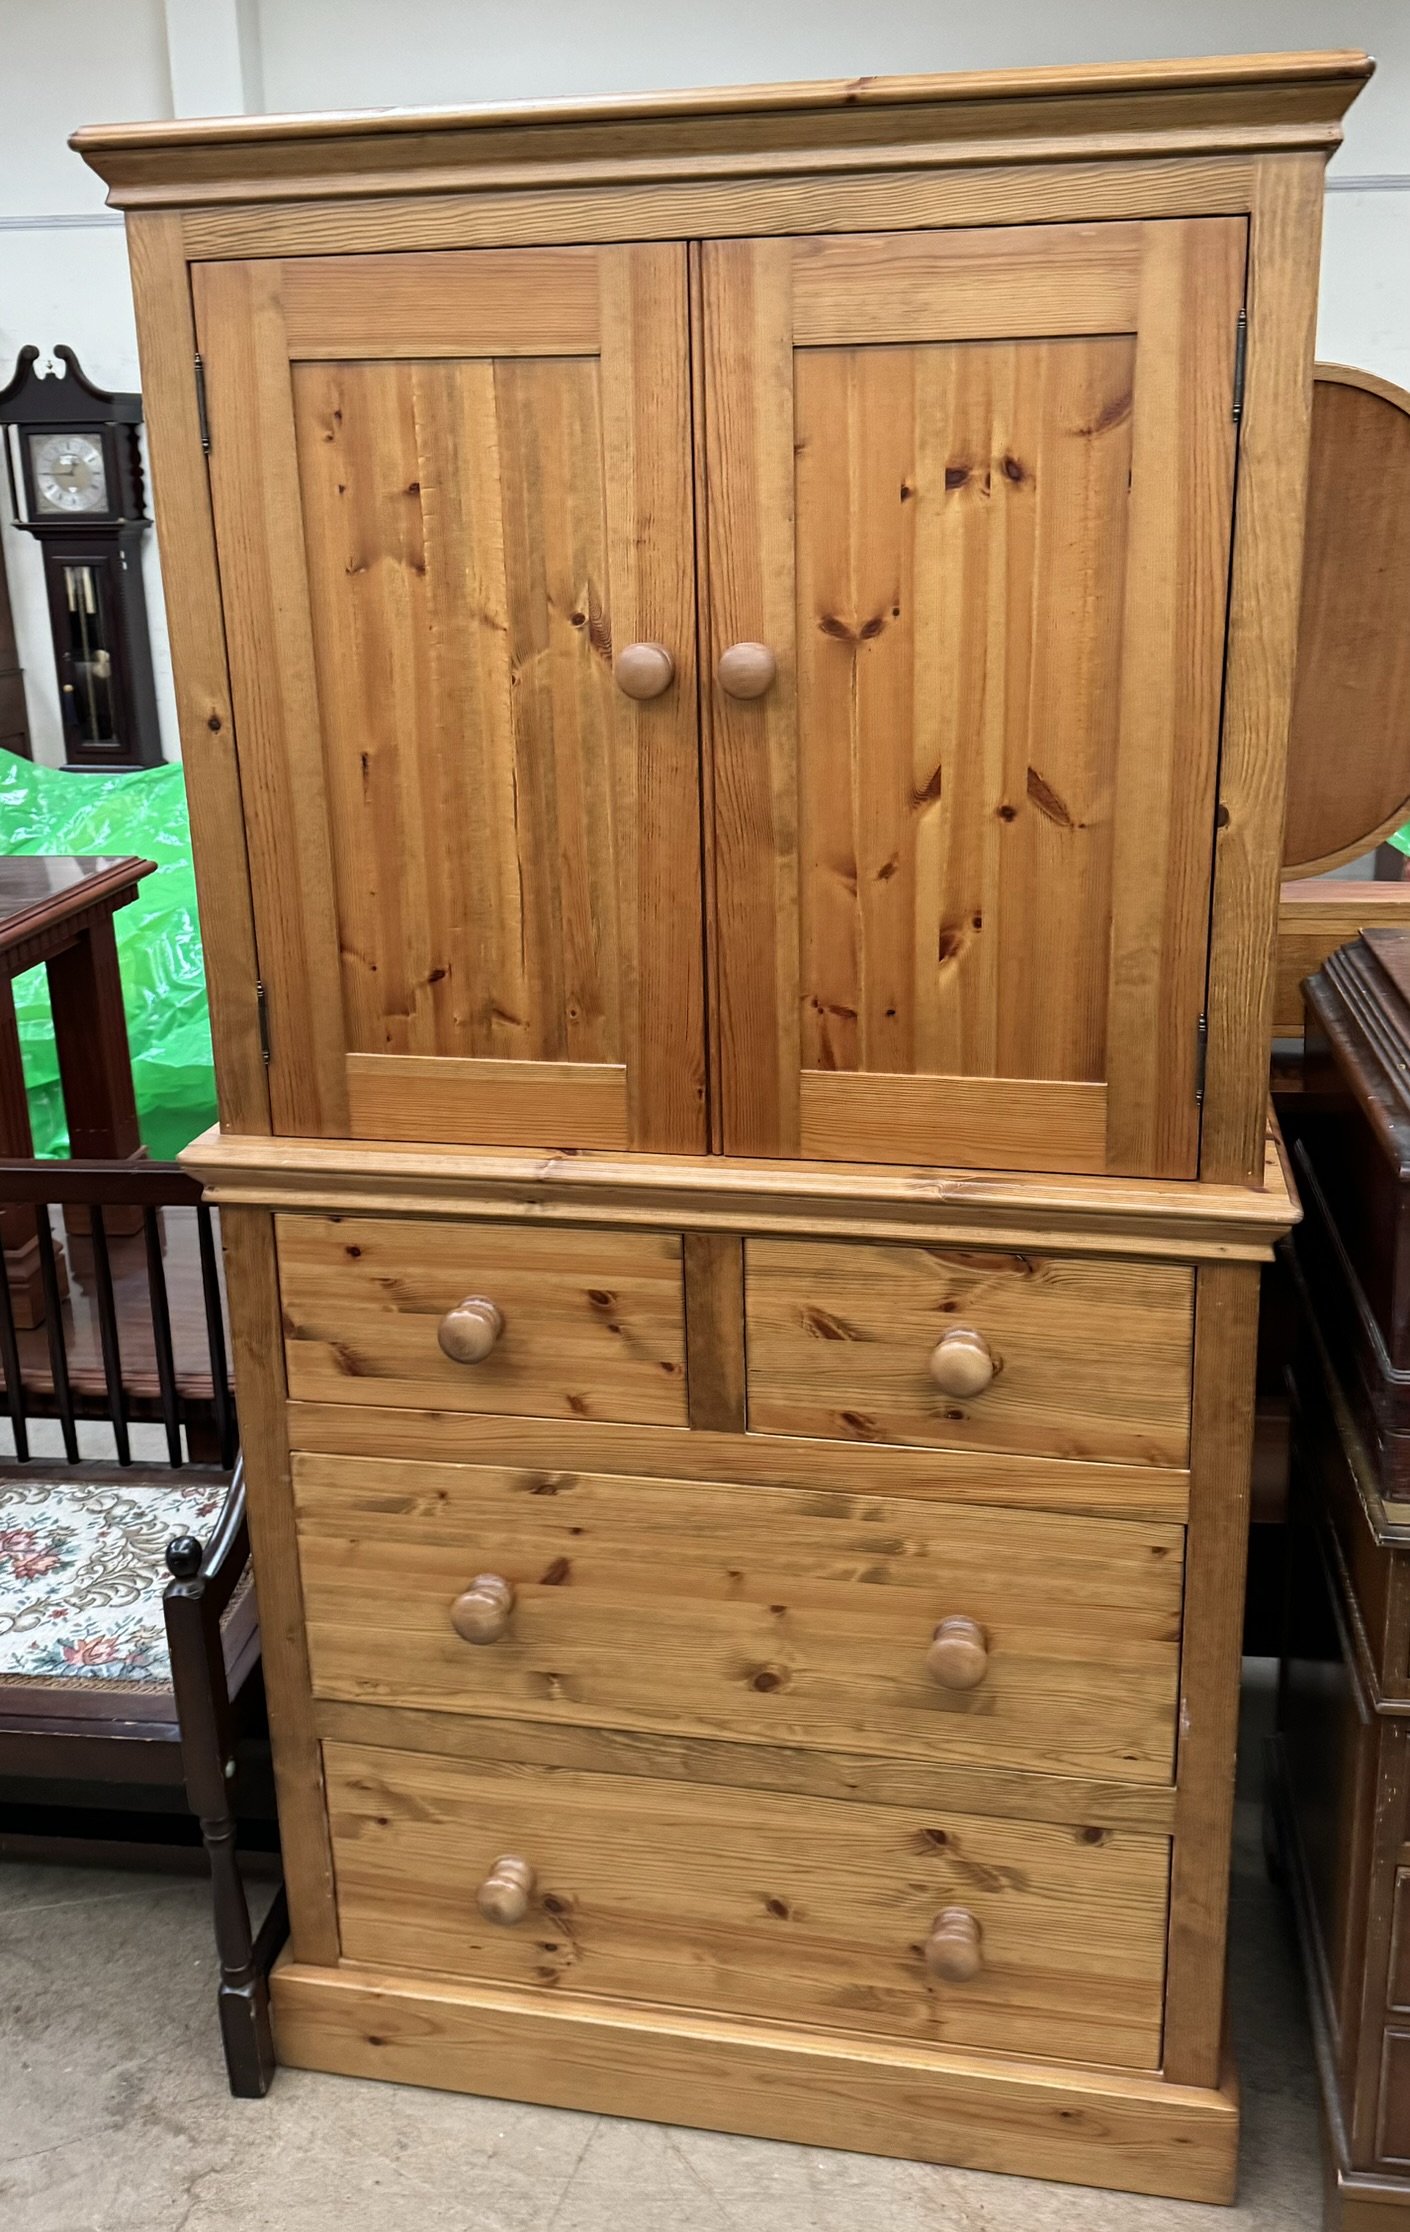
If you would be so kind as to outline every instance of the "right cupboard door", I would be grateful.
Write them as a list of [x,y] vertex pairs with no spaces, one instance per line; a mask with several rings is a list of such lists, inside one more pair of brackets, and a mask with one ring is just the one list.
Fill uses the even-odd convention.
[[1192,1177],[1199,1163],[1198,1044],[1204,992],[1236,437],[1232,390],[1245,265],[1245,221],[1213,218],[707,243],[702,252],[708,593],[719,1137],[725,1153]]

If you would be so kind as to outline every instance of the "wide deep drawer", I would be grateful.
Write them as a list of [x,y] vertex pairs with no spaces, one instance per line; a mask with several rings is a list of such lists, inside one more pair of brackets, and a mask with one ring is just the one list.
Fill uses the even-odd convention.
[[[687,1416],[682,1251],[679,1235],[437,1220],[285,1215],[276,1220],[289,1392],[296,1399],[684,1426]],[[497,1312],[501,1328],[481,1360],[455,1362],[439,1345],[442,1322],[472,1297]]]
[[[1182,1584],[1182,1530],[1167,1524],[924,1503],[918,1500],[518,1469],[295,1455],[293,1466],[311,1676],[316,1694],[329,1699],[884,1754],[925,1762],[1009,1766],[1167,1785],[1173,1772]],[[490,1641],[465,1641],[454,1623],[458,1599],[484,1574],[513,1592]]]
[[[1194,1274],[1187,1265],[1100,1261],[994,1250],[758,1238],[745,1245],[748,1424],[756,1432],[1182,1466],[1189,1460]],[[993,1376],[975,1393],[949,1393],[935,1377],[973,1370],[976,1357]],[[944,1340],[949,1368],[931,1363]]]
[[[327,1742],[324,1753],[344,1959],[393,1968],[742,2014],[843,2030],[1149,2068],[1159,2060],[1169,1847],[1159,1836],[599,1774],[449,1760],[434,1755]],[[933,1974],[925,1949],[939,1915],[957,1907],[969,1922],[946,1926],[969,1945],[976,1973],[962,1979]],[[522,1920],[486,1921],[476,1897],[505,1856],[521,1861]]]

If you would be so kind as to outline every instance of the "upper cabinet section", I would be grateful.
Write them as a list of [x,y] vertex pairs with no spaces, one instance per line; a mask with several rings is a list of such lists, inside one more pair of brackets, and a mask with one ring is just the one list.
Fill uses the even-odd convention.
[[[703,254],[708,537],[723,1147],[732,1153],[1194,1176],[1198,1149],[1197,1065],[1205,973],[1236,432],[1233,403],[1247,231],[1241,219],[1214,219],[710,243]],[[758,698],[732,694],[731,645],[758,640],[777,676]]]
[[493,108],[100,127],[75,138],[126,213],[225,1125],[313,1137],[1260,1183],[1287,736],[1295,658],[1323,166],[1370,63],[1360,54],[1303,54],[697,92]]
[[[706,1147],[686,256],[681,247],[578,248],[213,263],[196,271],[196,315],[212,426],[211,479],[261,964],[269,999],[271,1092],[276,1130],[361,1137],[688,1151]],[[670,678],[655,697],[633,697],[628,645],[669,645]]]

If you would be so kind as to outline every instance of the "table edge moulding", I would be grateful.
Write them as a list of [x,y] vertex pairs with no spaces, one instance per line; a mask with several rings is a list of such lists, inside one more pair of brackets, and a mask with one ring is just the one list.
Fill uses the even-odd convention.
[[[220,1208],[293,1935],[272,1987],[279,2055],[287,2064],[1207,2201],[1233,2198],[1240,2114],[1225,2024],[1227,1889],[1260,1266],[1300,1214],[1267,1104],[1288,729],[1294,681],[1324,167],[1371,62],[1362,54],[1313,52],[457,108],[90,127],[72,138],[126,218],[215,1040],[220,1121],[183,1158]],[[618,1150],[355,1138],[281,1135],[276,1007],[273,1096],[252,872],[263,875],[270,803],[241,757],[223,591],[259,548],[218,548],[196,318],[226,263],[430,251],[679,243],[682,331],[697,332],[722,244],[793,236],[1219,218],[1246,276],[1217,440],[1237,446],[1212,855],[1198,1162],[1128,1161],[1191,1177],[1104,1175]],[[585,1987],[518,1975],[526,1913],[556,1960],[570,1927],[523,1810],[552,1780],[586,1819],[639,1818],[644,1853],[675,1823],[739,1816],[741,1850],[796,1821],[769,1859],[803,1894],[756,1903],[692,1846],[688,1875],[710,1888],[698,1946],[669,1926],[670,1868],[647,1880],[649,1911],[584,1890]],[[1118,1662],[1136,1667],[1120,1777],[1101,1764],[1106,1722],[1039,1767],[1006,1753],[1023,1685]],[[403,1790],[445,1792],[439,1851],[464,1805],[489,1791],[503,1840],[466,1858],[464,1956],[435,1958],[431,1874],[396,1873]],[[657,1697],[619,1676],[591,1621],[661,1617],[631,1537],[606,1531],[639,1496],[641,1521],[695,1604]],[[904,1944],[874,1983],[862,1963],[886,1887],[868,1890],[854,1946],[818,1920],[847,1839],[906,1838]],[[1055,1860],[1051,1905],[1019,1913],[935,1867],[959,1837],[1002,1851],[1023,1834]],[[1076,2062],[1063,2044],[1098,1950],[1079,1918],[1104,1883],[1123,1919],[1107,2052]],[[975,1545],[1012,1544],[1011,1608],[924,1594],[938,1508],[977,1598],[997,1586]],[[363,1564],[357,1510],[398,1578],[396,1665],[358,1667],[346,1639],[392,1585]],[[582,1670],[582,1707],[523,1656],[541,1630]],[[649,612],[622,693],[646,705],[664,673]],[[710,1567],[712,1529],[760,1539],[758,1574]],[[961,1686],[925,1663],[938,1627],[966,1642]],[[1118,1533],[1137,1588],[1102,1587],[1100,1544]],[[712,1723],[704,1697],[730,1651],[747,1670]],[[990,1992],[990,2046],[970,2043],[961,1995]],[[591,1990],[592,1962],[635,1965],[640,1990]],[[666,646],[680,673],[711,675],[704,639]],[[931,1365],[947,1327],[963,1333],[967,1373]],[[1128,984],[1165,982],[1145,951],[1115,955]],[[601,1539],[542,1550],[590,1507]],[[1050,1930],[1052,1978],[1022,1963],[1034,1928]],[[778,2013],[759,2014],[761,1972],[781,1978]],[[701,902],[711,954],[715,867],[708,859]],[[572,1288],[599,1241],[602,1288]],[[347,1795],[374,1781],[386,1827]],[[909,1806],[962,1824],[903,1829]],[[831,1976],[837,2017],[809,2013]],[[475,1909],[490,1878],[518,1888]],[[849,1702],[842,1659],[872,1703]],[[696,419],[708,373],[691,357]]]

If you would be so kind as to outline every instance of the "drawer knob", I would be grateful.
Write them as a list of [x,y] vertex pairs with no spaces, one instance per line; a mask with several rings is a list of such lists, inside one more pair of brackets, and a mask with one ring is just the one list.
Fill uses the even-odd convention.
[[527,1860],[515,1855],[503,1855],[495,1860],[489,1874],[477,1890],[476,1903],[481,1915],[490,1922],[503,1927],[514,1927],[526,1919],[535,1889],[535,1872]]
[[985,1678],[988,1668],[988,1640],[983,1628],[969,1616],[953,1615],[945,1618],[936,1627],[927,1655],[927,1670],[937,1683],[952,1690],[966,1691],[977,1687]]
[[777,658],[768,646],[755,642],[738,642],[727,648],[717,661],[716,674],[721,689],[733,698],[747,700],[762,697],[771,687],[777,675]]
[[983,1966],[981,1930],[978,1920],[970,1911],[960,1907],[946,1907],[935,1919],[924,1952],[926,1966],[932,1975],[948,1983],[972,1982]]
[[982,1392],[994,1379],[995,1367],[992,1353],[982,1333],[973,1328],[956,1326],[945,1333],[932,1352],[929,1362],[930,1373],[936,1385],[944,1394],[954,1397],[972,1397]]
[[450,1610],[451,1623],[462,1639],[472,1644],[491,1644],[501,1639],[507,1631],[515,1600],[515,1590],[510,1582],[498,1574],[487,1573],[476,1576],[467,1589],[453,1603]]
[[497,1305],[485,1296],[470,1296],[443,1317],[438,1328],[438,1345],[451,1361],[463,1364],[476,1364],[487,1358],[504,1331],[504,1319]]
[[671,653],[663,644],[652,641],[633,643],[623,647],[615,656],[613,672],[618,686],[629,698],[642,701],[652,699],[664,693],[674,679],[675,663]]

